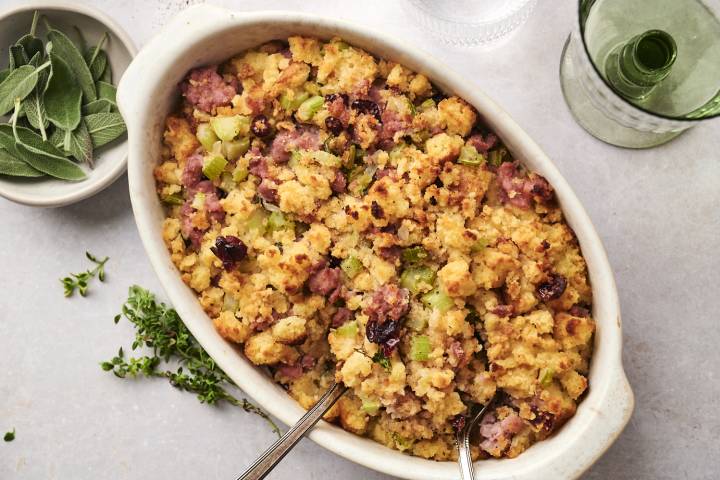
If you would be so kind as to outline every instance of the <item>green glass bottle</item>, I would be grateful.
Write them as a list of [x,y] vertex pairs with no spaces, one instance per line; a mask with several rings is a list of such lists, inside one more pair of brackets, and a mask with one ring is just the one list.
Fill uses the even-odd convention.
[[626,43],[619,45],[609,54],[605,63],[605,73],[611,86],[617,93],[630,100],[641,101],[647,98],[655,89],[669,74],[677,56],[677,46],[672,36],[661,30],[650,30],[634,37]]

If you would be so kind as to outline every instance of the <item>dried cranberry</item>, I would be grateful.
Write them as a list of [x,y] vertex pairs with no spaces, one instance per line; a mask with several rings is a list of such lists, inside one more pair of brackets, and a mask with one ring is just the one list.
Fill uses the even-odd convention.
[[325,100],[327,103],[331,103],[335,101],[337,98],[341,98],[344,104],[347,105],[349,101],[349,99],[348,95],[343,93],[339,94],[338,93],[334,93],[325,96]]
[[356,110],[360,113],[368,114],[372,114],[379,121],[381,121],[380,109],[376,103],[370,100],[363,99],[359,99],[352,102],[351,107]]
[[565,278],[561,275],[553,273],[549,275],[548,281],[539,284],[537,288],[537,293],[540,299],[545,302],[557,299],[562,295],[566,288],[567,282]]
[[328,116],[325,121],[325,125],[327,129],[331,133],[336,136],[343,132],[344,127],[341,121],[337,118],[332,116]]
[[464,415],[460,414],[455,416],[451,422],[451,424],[453,428],[456,432],[460,432],[464,429],[466,421],[466,417]]
[[371,214],[374,218],[379,219],[385,218],[384,217],[384,211],[382,207],[375,201],[373,200],[371,204]]
[[272,128],[269,121],[265,115],[257,115],[253,120],[251,126],[251,130],[253,134],[260,138],[268,137],[272,131]]
[[209,249],[222,261],[224,269],[228,271],[233,269],[235,267],[236,263],[242,261],[247,255],[247,246],[238,238],[234,236],[217,236],[214,246]]
[[399,320],[387,320],[381,323],[378,320],[370,319],[366,325],[366,336],[370,342],[382,345],[392,341],[396,345],[395,341],[399,336],[399,330],[401,325]]

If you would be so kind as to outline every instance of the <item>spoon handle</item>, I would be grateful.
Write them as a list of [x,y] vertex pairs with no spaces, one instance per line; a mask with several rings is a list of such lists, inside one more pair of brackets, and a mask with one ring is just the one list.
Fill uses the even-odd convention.
[[329,390],[322,396],[315,406],[308,411],[302,418],[256,460],[237,480],[262,480],[284,457],[297,443],[305,434],[308,430],[314,426],[322,417],[348,389],[342,384],[333,383]]
[[474,480],[474,469],[470,451],[469,438],[469,433],[462,429],[456,433],[456,441],[458,452],[458,463],[461,473],[461,480]]

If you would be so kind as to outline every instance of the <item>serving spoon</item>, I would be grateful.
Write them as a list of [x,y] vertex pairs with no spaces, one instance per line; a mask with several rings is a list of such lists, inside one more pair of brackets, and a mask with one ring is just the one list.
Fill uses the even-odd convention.
[[333,383],[329,389],[311,409],[292,427],[257,459],[237,480],[262,480],[271,471],[298,442],[322,417],[349,388],[341,384]]
[[475,405],[470,410],[477,410],[465,417],[464,425],[460,428],[456,429],[456,445],[458,452],[458,462],[461,472],[461,480],[474,480],[474,473],[473,462],[471,457],[470,440],[470,435],[477,422],[482,419],[490,406],[494,403],[497,394],[483,406]]

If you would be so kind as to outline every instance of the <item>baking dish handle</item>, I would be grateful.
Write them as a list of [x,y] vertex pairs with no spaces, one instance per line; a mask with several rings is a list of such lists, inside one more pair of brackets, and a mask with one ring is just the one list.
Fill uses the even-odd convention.
[[124,73],[119,83],[116,97],[119,109],[128,124],[128,129],[133,130],[132,124],[143,104],[147,103],[150,93],[146,88],[152,83],[145,80],[152,77],[159,58],[182,51],[193,44],[198,38],[216,28],[218,24],[229,22],[241,15],[223,8],[206,4],[199,4],[187,8],[179,13],[154,36],[140,51]]

